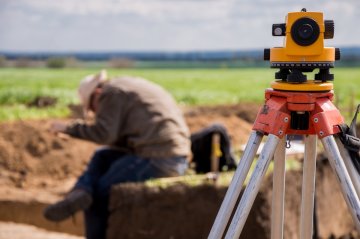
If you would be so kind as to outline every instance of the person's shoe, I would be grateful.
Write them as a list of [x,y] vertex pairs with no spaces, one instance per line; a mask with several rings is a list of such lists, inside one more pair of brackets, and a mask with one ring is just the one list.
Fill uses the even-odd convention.
[[87,192],[83,190],[77,189],[75,189],[68,194],[65,199],[49,206],[45,209],[43,213],[45,218],[51,221],[58,222],[67,219],[78,211],[83,210],[89,208],[92,202],[92,196]]

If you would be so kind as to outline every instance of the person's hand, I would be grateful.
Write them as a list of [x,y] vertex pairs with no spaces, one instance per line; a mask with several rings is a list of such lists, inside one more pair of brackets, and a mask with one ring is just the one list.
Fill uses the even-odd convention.
[[62,122],[59,122],[55,121],[57,122],[52,122],[49,129],[50,131],[51,132],[56,134],[57,133],[61,133],[65,132],[66,128],[67,128],[67,124]]

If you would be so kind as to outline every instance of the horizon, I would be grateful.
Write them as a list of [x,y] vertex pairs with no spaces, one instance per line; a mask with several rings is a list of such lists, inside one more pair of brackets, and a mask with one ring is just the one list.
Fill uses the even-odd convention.
[[[261,52],[266,48],[251,48],[249,49],[208,49],[196,50],[198,49],[190,50],[151,50],[153,49],[145,50],[75,50],[71,51],[61,50],[62,51],[54,50],[28,51],[24,50],[25,51],[7,50],[0,50],[0,54],[4,53],[7,54],[96,54],[117,53],[134,54],[141,53],[145,54],[148,53],[171,54],[194,53],[214,53],[223,52],[221,53],[230,52]],[[360,44],[358,45],[340,46],[336,48],[349,50],[350,49],[355,49],[360,48]],[[278,46],[271,46],[276,47]]]

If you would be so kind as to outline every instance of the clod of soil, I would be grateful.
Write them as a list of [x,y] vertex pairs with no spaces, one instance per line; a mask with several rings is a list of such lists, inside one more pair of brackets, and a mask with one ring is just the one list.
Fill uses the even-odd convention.
[[37,97],[32,101],[27,104],[28,107],[44,108],[52,106],[55,106],[57,102],[57,98],[48,96],[41,96]]

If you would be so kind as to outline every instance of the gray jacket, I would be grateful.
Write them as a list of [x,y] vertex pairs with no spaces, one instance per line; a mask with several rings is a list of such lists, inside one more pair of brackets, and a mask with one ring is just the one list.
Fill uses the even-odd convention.
[[101,144],[113,146],[127,150],[134,154],[145,158],[149,157],[154,158],[164,158],[180,156],[188,156],[190,153],[190,148],[189,131],[187,127],[181,111],[176,104],[172,96],[159,86],[146,80],[140,78],[126,77],[120,77],[111,80],[104,84],[102,93],[99,100],[98,110],[93,124],[88,124],[77,122],[71,125],[66,129],[66,133],[74,137],[95,142]]

